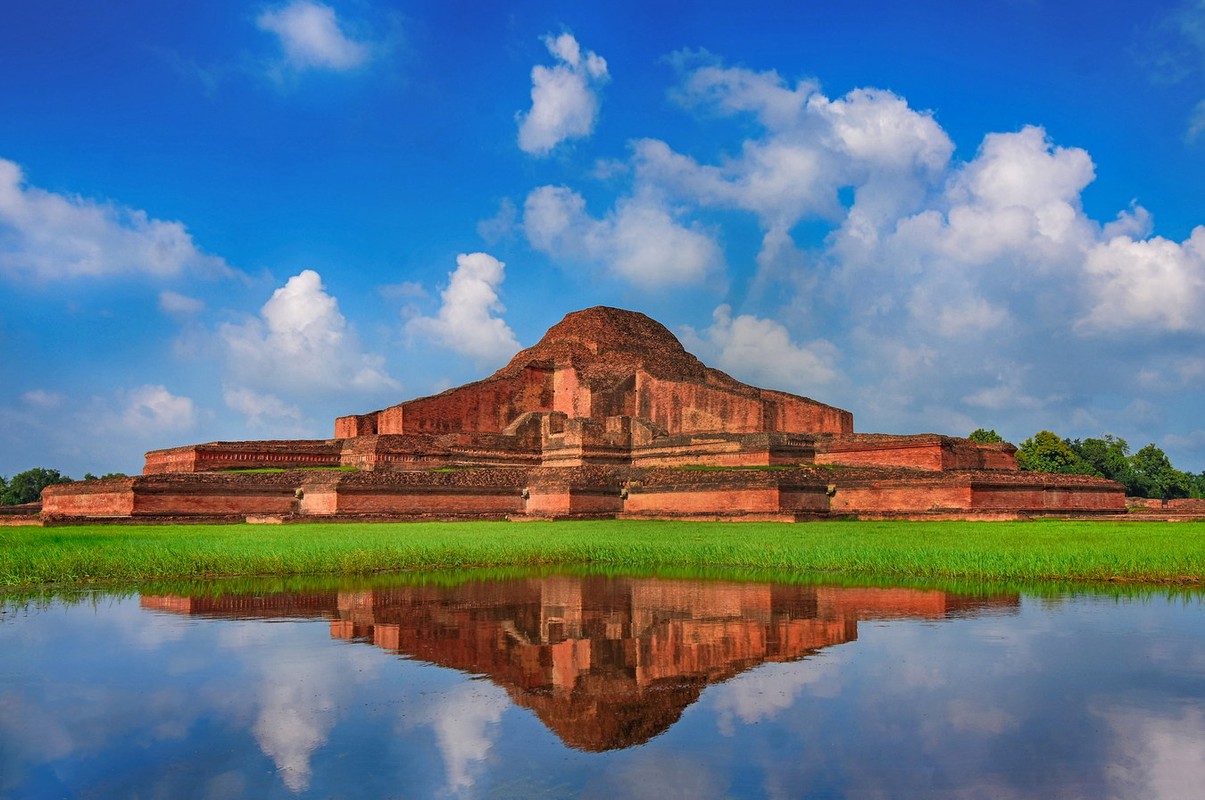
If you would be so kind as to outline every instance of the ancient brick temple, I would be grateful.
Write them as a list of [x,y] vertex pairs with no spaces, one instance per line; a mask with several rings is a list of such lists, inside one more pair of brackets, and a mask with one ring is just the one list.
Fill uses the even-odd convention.
[[487,379],[373,412],[338,418],[332,439],[208,443],[148,452],[143,476],[51,486],[43,494],[43,515],[46,519],[147,517],[216,518],[534,518],[587,517],[795,520],[830,516],[987,517],[1124,511],[1124,487],[1102,479],[1018,471],[1011,444],[982,444],[939,434],[895,435],[854,433],[852,413],[804,397],[746,385],[700,362],[663,326],[643,314],[602,306],[569,314],[537,343]]

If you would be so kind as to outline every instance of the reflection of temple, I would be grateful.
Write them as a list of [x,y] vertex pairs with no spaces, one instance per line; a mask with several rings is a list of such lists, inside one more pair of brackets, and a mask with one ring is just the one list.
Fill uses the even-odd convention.
[[895,618],[935,619],[1019,604],[1016,596],[974,598],[933,591],[626,579],[556,577],[505,582],[472,582],[453,588],[425,586],[358,592],[216,598],[142,597],[142,607],[211,617],[328,617],[335,638],[372,643],[398,655],[485,676],[507,690],[515,702],[530,709],[568,745],[597,752],[641,744],[671,726],[709,683],[722,681],[765,662],[798,660],[828,646],[856,640],[859,620]]

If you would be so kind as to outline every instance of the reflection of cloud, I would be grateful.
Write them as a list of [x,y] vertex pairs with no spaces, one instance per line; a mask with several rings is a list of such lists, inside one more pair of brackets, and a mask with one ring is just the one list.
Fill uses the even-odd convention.
[[1198,707],[1184,709],[1177,715],[1161,715],[1139,708],[1112,708],[1096,712],[1106,719],[1114,734],[1111,757],[1105,771],[1112,798],[1142,797],[1151,800],[1174,800],[1198,796],[1205,783],[1205,711]]
[[[654,798],[658,800],[703,800],[728,796],[727,784],[723,776],[718,774],[706,763],[680,756],[647,753],[642,757],[634,760],[609,777],[609,794],[614,797],[635,798]],[[599,797],[605,793],[598,792]]]
[[456,685],[443,699],[412,719],[421,724],[428,724],[434,729],[439,749],[444,760],[448,790],[457,795],[466,793],[473,788],[476,778],[473,767],[485,761],[496,739],[496,730],[490,729],[500,721],[503,711],[510,705],[505,691],[491,683],[474,681]]
[[265,625],[253,620],[223,625],[214,635],[219,648],[260,676],[248,679],[246,693],[226,703],[225,711],[237,717],[244,707],[256,716],[251,731],[262,752],[272,759],[286,787],[297,794],[308,789],[312,778],[312,756],[327,741],[331,730],[338,720],[342,697],[355,681],[346,677],[349,671],[345,652],[310,648],[297,635],[297,629],[290,625]]
[[325,742],[334,721],[329,715],[334,705],[332,698],[333,677],[315,669],[315,665],[283,662],[272,668],[259,692],[260,712],[252,731],[263,752],[273,759],[285,785],[295,793],[308,789],[312,774],[311,757],[316,748]]
[[144,651],[159,651],[165,644],[183,640],[189,627],[189,622],[177,616],[160,613],[150,613],[134,604],[118,604],[109,609],[108,618],[116,629],[115,633],[121,636],[124,646]]
[[231,771],[217,775],[209,781],[203,796],[206,800],[218,800],[222,798],[242,797],[248,794],[247,782],[245,778],[240,772]]
[[[16,691],[0,691],[0,741],[6,743],[3,750],[7,760],[15,757],[18,761],[27,759],[36,763],[45,763],[66,757],[72,753],[76,745],[70,732],[53,714],[47,713],[47,709],[37,707]],[[4,781],[0,781],[0,789],[5,787]]]
[[715,688],[714,707],[718,729],[724,736],[733,736],[735,719],[747,725],[771,719],[792,706],[805,687],[811,686],[813,695],[822,696],[834,696],[840,692],[840,668],[844,660],[827,653],[804,661],[789,663],[769,663],[742,674]]
[[965,698],[955,698],[947,707],[947,717],[952,729],[965,732],[996,735],[1017,727],[1018,723],[1016,718],[1002,709],[978,701]]

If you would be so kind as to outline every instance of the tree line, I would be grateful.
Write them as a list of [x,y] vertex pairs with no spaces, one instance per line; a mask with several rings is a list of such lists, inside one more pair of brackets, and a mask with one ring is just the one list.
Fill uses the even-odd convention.
[[[1110,479],[1125,485],[1127,496],[1163,499],[1188,498],[1205,498],[1205,472],[1195,474],[1176,469],[1162,449],[1151,443],[1132,453],[1126,440],[1106,433],[1100,438],[1073,439],[1063,438],[1048,430],[1041,430],[1018,446],[1016,457],[1020,469],[1052,473],[1093,475]],[[979,428],[967,438],[984,443],[1005,441],[995,431]]]
[[[18,505],[40,501],[42,489],[51,485],[74,482],[72,478],[54,469],[38,467],[15,474],[10,478],[0,475],[0,505]],[[84,480],[114,477],[125,477],[124,473],[115,472],[98,476],[91,473],[85,473]]]

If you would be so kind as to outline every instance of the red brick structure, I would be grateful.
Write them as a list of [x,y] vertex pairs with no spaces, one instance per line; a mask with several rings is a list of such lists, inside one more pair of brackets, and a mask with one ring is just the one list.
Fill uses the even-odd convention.
[[1018,472],[1013,447],[933,434],[904,436],[854,433],[852,413],[807,398],[746,385],[698,361],[664,326],[637,312],[598,307],[567,315],[536,344],[484,380],[373,412],[337,418],[334,438],[326,440],[219,442],[148,452],[143,476],[60,485],[44,491],[43,518],[237,518],[242,516],[413,518],[662,517],[793,520],[829,516],[1015,517],[1020,515],[1119,512],[1126,508],[1122,485],[1100,479]]

